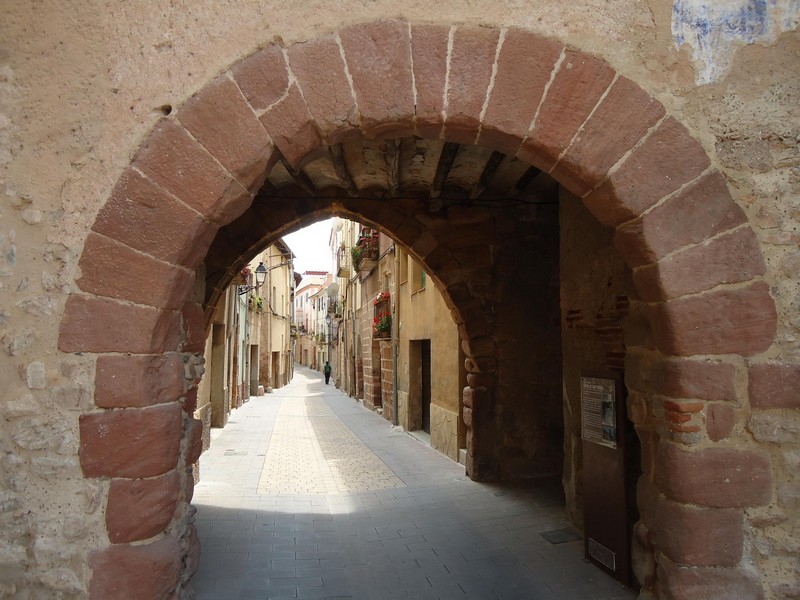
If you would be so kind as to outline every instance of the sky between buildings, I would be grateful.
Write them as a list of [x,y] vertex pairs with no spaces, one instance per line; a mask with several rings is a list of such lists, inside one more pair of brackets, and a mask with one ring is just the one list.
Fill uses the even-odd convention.
[[324,271],[331,271],[332,258],[329,243],[332,219],[327,219],[287,235],[283,238],[295,255],[294,266],[295,272],[302,274],[305,271],[313,270]]

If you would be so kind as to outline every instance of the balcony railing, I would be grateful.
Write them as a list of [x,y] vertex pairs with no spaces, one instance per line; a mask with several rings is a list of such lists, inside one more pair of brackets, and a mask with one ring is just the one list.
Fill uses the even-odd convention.
[[340,277],[349,278],[351,271],[351,250],[344,246],[341,246],[337,253],[337,276]]
[[355,247],[351,248],[351,255],[355,270],[360,272],[371,270],[377,263],[379,256],[379,233],[371,229],[365,228],[360,235]]

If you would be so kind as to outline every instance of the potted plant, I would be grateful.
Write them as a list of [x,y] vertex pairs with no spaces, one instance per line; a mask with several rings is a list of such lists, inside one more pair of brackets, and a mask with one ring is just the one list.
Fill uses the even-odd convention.
[[388,312],[380,312],[373,319],[373,335],[376,337],[389,337],[391,328],[391,314]]

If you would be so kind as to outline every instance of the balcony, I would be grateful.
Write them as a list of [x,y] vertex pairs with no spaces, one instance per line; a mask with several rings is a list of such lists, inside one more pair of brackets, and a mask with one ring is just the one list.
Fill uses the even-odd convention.
[[341,245],[337,253],[337,276],[340,277],[349,279],[351,272],[351,250],[343,245]]
[[379,256],[379,233],[371,229],[365,228],[360,235],[355,247],[351,248],[351,256],[355,270],[360,273],[366,273],[372,270],[377,264]]

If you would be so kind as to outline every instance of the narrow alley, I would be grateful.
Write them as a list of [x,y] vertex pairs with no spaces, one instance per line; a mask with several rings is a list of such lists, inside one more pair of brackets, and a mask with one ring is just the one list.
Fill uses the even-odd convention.
[[299,366],[291,383],[272,394],[253,398],[232,414],[228,427],[212,430],[212,447],[200,457],[201,480],[195,489],[196,522],[202,546],[200,565],[192,581],[197,600],[221,600],[289,598],[382,600],[387,599],[513,599],[606,600],[632,598],[636,596],[583,559],[583,538],[564,521],[559,482],[530,490],[470,481],[460,466],[387,422],[323,381],[321,374]]

